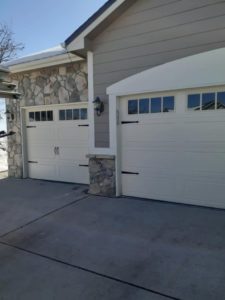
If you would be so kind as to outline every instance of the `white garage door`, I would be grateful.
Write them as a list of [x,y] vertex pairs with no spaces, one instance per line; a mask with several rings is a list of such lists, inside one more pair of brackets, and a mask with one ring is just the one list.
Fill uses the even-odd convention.
[[225,91],[205,90],[201,92],[197,91],[186,92],[127,97],[121,98],[121,158],[122,180],[122,191],[123,195],[177,202],[225,208],[225,202]]
[[26,115],[27,141],[28,173],[30,178],[80,183],[89,184],[88,160],[86,156],[88,152],[88,126],[87,105],[83,103],[72,105],[36,108],[27,110]]

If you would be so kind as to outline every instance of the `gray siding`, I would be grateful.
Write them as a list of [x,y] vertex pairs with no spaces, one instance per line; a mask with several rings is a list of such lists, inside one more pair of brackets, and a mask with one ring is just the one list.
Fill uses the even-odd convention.
[[[107,104],[106,88],[112,84],[134,74],[150,68],[154,66],[180,58],[216,48],[225,47],[225,1],[211,0],[137,0],[137,1],[99,35],[93,40],[94,58],[94,80],[95,96],[100,96]],[[109,141],[108,108],[106,104],[106,110],[102,117],[96,118],[96,147],[109,147]]]

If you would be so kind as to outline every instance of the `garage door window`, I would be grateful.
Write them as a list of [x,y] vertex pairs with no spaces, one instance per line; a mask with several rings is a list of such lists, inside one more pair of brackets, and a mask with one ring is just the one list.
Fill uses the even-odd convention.
[[66,109],[66,120],[72,120],[73,118],[72,113],[72,109],[68,109],[67,111]]
[[32,122],[51,121],[53,121],[53,111],[37,111],[35,112],[29,112],[29,121]]
[[225,109],[225,91],[221,91],[223,92],[211,93],[213,92],[198,94],[189,94],[188,97],[187,102],[187,106],[189,111],[200,111],[217,110]]
[[47,111],[47,121],[53,121],[53,111]]
[[160,113],[162,110],[161,98],[157,97],[159,98],[151,98],[151,113]]
[[164,112],[162,113],[174,112],[175,108],[175,97],[173,96],[167,96],[163,97],[154,97],[150,99],[149,98],[145,98],[132,100],[128,100],[128,114],[137,114],[160,113]]
[[86,120],[87,118],[87,109],[85,108],[81,109],[80,112],[81,120]]
[[188,109],[191,110],[196,111],[200,109],[200,94],[190,94],[192,95],[188,95]]
[[29,112],[29,121],[31,122],[35,121],[35,116],[34,112]]
[[202,110],[214,110],[215,108],[215,93],[206,93],[202,94]]
[[225,109],[225,92],[218,92],[217,95],[217,109]]
[[140,99],[139,102],[139,113],[142,114],[149,113],[149,99],[145,98],[147,99]]
[[164,97],[163,100],[163,112],[173,112],[175,108],[175,101],[173,96],[166,96],[168,97]]
[[35,121],[40,121],[41,120],[40,116],[40,112],[35,112]]
[[79,120],[80,118],[80,110],[78,109],[74,109],[73,112],[73,120]]
[[41,111],[41,121],[46,121],[47,119],[46,111]]
[[138,114],[138,100],[129,100],[128,103],[128,114]]
[[62,121],[80,120],[86,120],[88,117],[87,108],[82,108],[80,109],[75,109],[59,110],[59,120]]

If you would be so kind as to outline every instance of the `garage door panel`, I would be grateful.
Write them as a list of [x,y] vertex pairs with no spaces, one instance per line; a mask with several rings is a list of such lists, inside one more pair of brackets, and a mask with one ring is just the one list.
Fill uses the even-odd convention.
[[55,165],[52,164],[52,165],[47,161],[45,162],[40,162],[37,164],[29,164],[29,168],[28,166],[29,172],[29,177],[35,179],[53,180],[53,181],[57,180],[57,171]]
[[122,128],[122,138],[125,137],[126,141],[138,143],[149,141],[165,141],[165,136],[167,141],[175,141],[177,136],[177,135],[180,131],[179,127],[174,125],[175,124],[171,124],[171,128],[167,125],[166,124],[162,124],[152,125],[152,122],[147,124],[123,125]]
[[[60,110],[66,111],[69,107],[70,112],[74,109],[79,111],[80,108],[78,104],[69,104],[71,105],[59,106],[55,106],[50,109],[52,112],[52,121],[46,121],[41,119],[42,117],[36,120],[36,114],[32,111],[46,111],[45,107],[36,108],[33,110],[32,108],[27,110],[27,154],[29,163],[29,176],[32,178],[71,182],[83,183],[87,184],[89,180],[89,176],[88,167],[81,168],[80,165],[87,166],[89,160],[85,157],[88,153],[88,120],[71,120],[60,121]],[[35,121],[29,119],[29,115],[35,115]],[[85,106],[82,102],[81,109]]]
[[221,141],[221,139],[225,139],[224,122],[222,123],[218,123],[214,122],[210,124],[206,122],[202,123],[188,123],[180,125],[182,129],[183,138],[187,140],[187,141],[208,142],[213,141],[218,142],[216,141]]
[[89,174],[88,167],[83,167],[85,166],[80,167],[78,163],[71,164],[71,163],[60,162],[59,165],[59,176],[63,178],[65,182],[74,182],[84,184],[88,184],[89,182]]
[[[198,181],[197,183],[191,180],[189,180],[186,184],[184,190],[184,192],[182,196],[185,202],[186,203],[197,204],[205,206],[224,208],[224,201],[225,187],[224,182],[222,183],[217,183],[209,181],[208,182],[204,181]],[[202,191],[204,191],[204,198],[202,192]]]
[[81,142],[86,145],[88,141],[88,127],[79,127],[77,124],[71,125],[66,124],[66,122],[60,122],[61,127],[60,125],[58,128],[58,137],[59,141],[66,142],[75,139],[80,142]]
[[[181,99],[174,92],[176,101],[183,101],[183,105],[179,104],[180,111],[175,111],[169,114],[159,113],[155,114],[151,113],[140,114],[137,112],[133,115],[128,115],[128,96],[121,99],[121,121],[133,121],[137,123],[120,124],[121,161],[121,169],[127,174],[122,174],[122,193],[125,195],[176,202],[186,203],[225,208],[225,115],[224,111],[202,111],[188,112],[186,98],[184,94],[180,93]],[[129,99],[137,99],[137,96],[131,96]],[[151,98],[150,94],[142,98]],[[137,173],[140,175],[128,174],[131,173]]]
[[176,153],[172,152],[167,152],[162,150],[162,155],[160,156],[158,155],[158,151],[152,151],[152,149],[151,149],[147,152],[143,149],[133,149],[125,148],[123,152],[122,159],[122,169],[128,169],[129,167],[133,168],[137,168],[141,169],[146,167],[147,164],[151,168],[158,168],[160,167],[164,169],[169,168],[169,169],[173,168],[176,164],[177,160],[176,157]]
[[38,142],[46,142],[46,140],[51,141],[55,141],[56,137],[56,135],[55,128],[50,125],[51,126],[47,126],[41,127],[37,126],[36,128],[28,128],[27,131],[27,140],[32,143],[33,142],[37,143]]
[[218,173],[220,176],[224,176],[225,172],[225,153],[210,153],[212,152],[207,153],[201,152],[202,153],[196,152],[190,152],[192,151],[183,153],[182,158],[180,161],[181,169],[185,171],[185,173],[190,174],[198,172],[199,174],[204,173],[206,173],[213,178],[214,176],[218,176]]
[[65,146],[61,146],[63,147],[60,147],[60,151],[59,158],[60,160],[65,159],[63,160],[68,160],[76,162],[77,161],[83,161],[87,162],[88,161],[86,157],[87,149],[84,147],[80,146],[76,146],[76,151],[74,151],[74,147]]
[[55,159],[54,150],[54,146],[52,145],[48,145],[32,144],[28,149],[28,157],[30,160],[39,159],[37,160],[44,159]]
[[173,201],[174,197],[176,200],[178,192],[176,188],[175,189],[176,184],[174,179],[171,180],[170,178],[157,176],[147,177],[138,175],[136,175],[141,177],[137,180],[137,179],[135,175],[122,175],[123,185],[123,192],[127,193],[126,194],[126,195],[131,196],[140,197],[140,191],[142,191],[142,197],[145,198],[162,200]]

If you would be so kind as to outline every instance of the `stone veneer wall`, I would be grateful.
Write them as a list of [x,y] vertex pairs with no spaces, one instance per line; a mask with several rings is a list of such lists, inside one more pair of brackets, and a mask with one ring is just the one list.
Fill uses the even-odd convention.
[[115,157],[113,156],[90,155],[89,155],[89,166],[90,180],[89,193],[91,194],[105,196],[115,196],[116,194],[116,176]]
[[14,114],[14,120],[8,119],[7,123],[8,129],[14,131],[16,134],[8,138],[8,153],[9,175],[11,177],[22,178],[22,157],[21,134],[21,130],[20,107],[25,106],[45,105],[54,104],[60,104],[72,102],[88,101],[87,63],[83,61],[78,63],[72,63],[59,66],[50,67],[11,75],[12,81],[18,84],[18,90],[22,95],[21,100],[6,100],[6,109],[7,109]]

